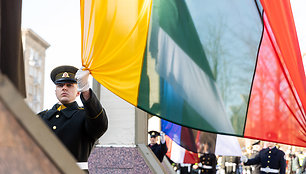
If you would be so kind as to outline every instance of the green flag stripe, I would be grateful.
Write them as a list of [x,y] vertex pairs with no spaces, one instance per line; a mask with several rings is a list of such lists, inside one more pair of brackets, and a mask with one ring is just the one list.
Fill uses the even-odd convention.
[[157,0],[154,4],[155,8],[152,10],[158,9],[159,25],[176,43],[195,63],[199,65],[199,66],[209,77],[213,79],[213,74],[210,68],[197,32],[185,2],[184,1],[168,0],[167,1],[163,0]]
[[[148,35],[147,45],[141,77],[138,100],[138,106],[143,109],[166,120],[188,127],[211,132],[242,136],[247,108],[248,98],[255,66],[258,47],[261,35],[261,23],[256,6],[249,1],[242,1],[238,3],[231,3],[225,0],[217,1],[203,1],[199,0],[191,1],[178,1],[167,1],[155,0],[153,4],[150,27]],[[199,12],[199,8],[206,9]]]
[[[145,65],[149,67],[154,66],[159,78],[154,81],[150,78],[150,83],[157,84],[167,83],[171,87],[171,91],[166,89],[163,91],[155,91],[155,95],[152,90],[149,96],[166,96],[165,99],[161,99],[156,103],[154,108],[154,104],[149,104],[150,102],[139,101],[138,103],[140,108],[148,107],[163,118],[179,124],[189,125],[197,129],[202,129],[204,125],[210,125],[211,129],[207,131],[213,132],[216,130],[229,133],[234,133],[231,124],[226,115],[224,107],[215,83],[212,79],[208,77],[205,73],[172,39],[162,28],[159,28],[157,41],[158,43],[158,52],[156,61],[151,64]],[[146,95],[144,90],[148,90],[145,86],[141,86],[141,90],[139,94],[139,99],[146,99],[141,95]],[[171,95],[179,97],[179,99],[168,100],[170,93],[174,93]],[[141,81],[148,81],[148,77],[144,71]],[[153,76],[151,71],[149,78]],[[149,97],[148,101],[154,100]],[[162,84],[159,88],[163,88]]]

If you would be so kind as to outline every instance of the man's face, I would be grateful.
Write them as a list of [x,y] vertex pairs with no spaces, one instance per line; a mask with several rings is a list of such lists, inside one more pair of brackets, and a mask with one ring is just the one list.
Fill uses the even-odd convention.
[[204,152],[208,152],[209,150],[209,146],[206,142],[204,145]]
[[80,93],[77,90],[77,84],[73,83],[59,83],[61,84],[56,84],[56,91],[55,89],[57,99],[63,104],[67,104],[75,101],[76,97],[79,96]]
[[271,148],[275,146],[276,144],[277,143],[269,142],[265,142],[265,146]]
[[254,145],[252,149],[252,150],[256,151],[260,151],[261,149],[260,145]]
[[150,144],[156,144],[157,142],[157,137],[152,136],[151,138],[150,136]]

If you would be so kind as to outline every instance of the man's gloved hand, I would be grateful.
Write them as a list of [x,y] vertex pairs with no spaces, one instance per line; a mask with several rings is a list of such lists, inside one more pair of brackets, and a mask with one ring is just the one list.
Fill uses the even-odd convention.
[[248,159],[246,156],[242,155],[241,158],[241,162],[245,163],[249,160]]
[[77,72],[75,76],[76,80],[77,80],[78,90],[80,92],[88,91],[89,89],[89,85],[88,80],[90,72],[87,70],[82,70],[85,68],[83,67],[81,68],[77,71]]
[[164,144],[165,142],[165,133],[161,131],[160,134],[160,138],[161,144]]
[[196,164],[191,167],[194,169],[198,169],[198,165]]

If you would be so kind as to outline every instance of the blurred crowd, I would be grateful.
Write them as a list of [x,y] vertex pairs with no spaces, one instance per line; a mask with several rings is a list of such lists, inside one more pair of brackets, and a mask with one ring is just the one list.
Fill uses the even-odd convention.
[[306,174],[306,157],[305,159],[306,154],[305,151],[301,151],[294,153],[290,153],[286,156],[287,162],[287,173],[290,174]]
[[[216,155],[216,163],[212,162],[209,164],[216,170],[204,170],[202,165],[200,168],[198,163],[192,164],[179,164],[171,162],[173,167],[177,174],[198,174],[205,173],[230,174],[260,174],[262,166],[258,164],[256,165],[244,165],[243,161],[240,156],[224,156]],[[306,174],[306,149],[301,148],[297,148],[297,150],[293,150],[291,149],[285,150],[279,145],[276,144],[276,148],[284,151],[284,156],[286,164],[285,174]],[[259,141],[250,146],[242,149],[242,155],[247,157],[249,159],[255,158],[263,148],[265,148],[263,144]],[[205,156],[203,154],[199,154],[199,158],[201,159],[201,156]],[[202,167],[202,171],[201,168]]]

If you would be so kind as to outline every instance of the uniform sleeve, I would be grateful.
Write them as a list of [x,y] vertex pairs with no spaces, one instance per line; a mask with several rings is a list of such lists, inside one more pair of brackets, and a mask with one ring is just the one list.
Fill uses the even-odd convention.
[[285,174],[286,172],[286,164],[285,155],[283,151],[281,156],[280,163],[280,174]]
[[213,173],[216,173],[217,159],[214,153],[213,155],[212,153],[213,157],[212,164],[213,170],[212,168]]
[[166,155],[168,149],[166,143],[166,141],[163,145],[161,142],[161,152],[162,158],[165,154]]
[[108,127],[108,121],[106,113],[100,102],[96,96],[92,91],[90,88],[90,97],[86,102],[82,95],[82,93],[80,97],[87,115],[85,126],[87,133],[90,136],[95,140],[102,136],[106,131]]
[[245,165],[249,165],[260,164],[260,160],[261,162],[260,157],[260,153],[258,154],[253,158],[251,159],[247,159],[249,160],[245,163],[243,164]]

